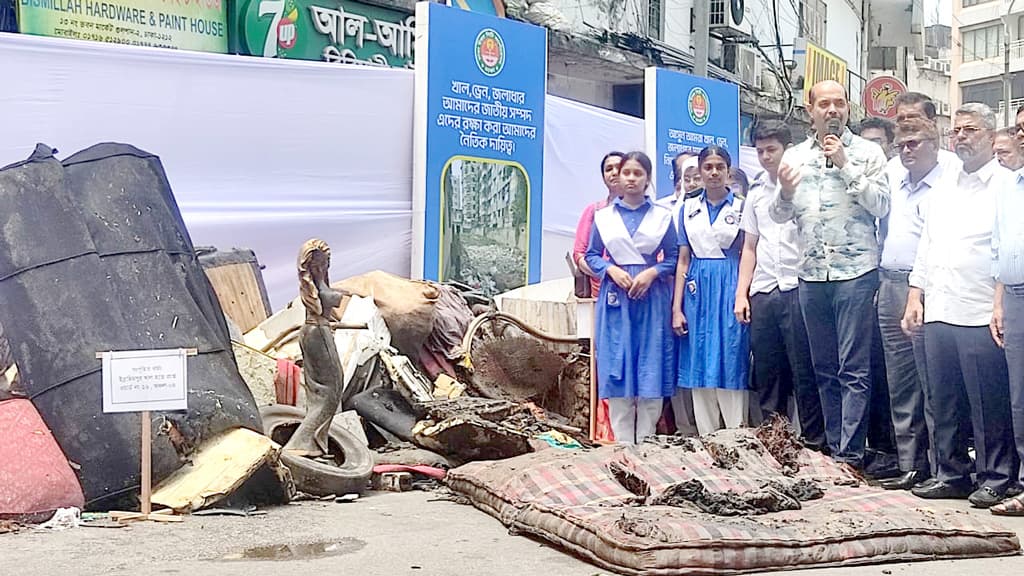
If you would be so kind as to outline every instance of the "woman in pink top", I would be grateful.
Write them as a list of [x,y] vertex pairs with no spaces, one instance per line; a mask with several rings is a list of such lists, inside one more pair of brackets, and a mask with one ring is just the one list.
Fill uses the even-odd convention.
[[583,260],[590,240],[596,210],[603,208],[616,197],[621,196],[619,188],[619,170],[625,154],[621,152],[613,151],[605,155],[601,162],[601,170],[604,182],[608,192],[606,198],[589,205],[584,209],[577,226],[573,252],[573,260],[582,271],[590,277],[591,287],[591,294],[596,296],[600,288],[600,280]]

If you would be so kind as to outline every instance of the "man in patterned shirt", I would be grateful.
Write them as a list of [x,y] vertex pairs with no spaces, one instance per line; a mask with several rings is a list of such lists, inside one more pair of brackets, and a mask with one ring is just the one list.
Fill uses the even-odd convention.
[[847,128],[849,105],[845,87],[833,81],[822,81],[811,88],[808,109],[812,122],[812,137],[787,151],[783,157],[776,194],[770,208],[770,217],[778,223],[794,220],[797,224],[799,296],[811,345],[811,354],[822,403],[827,443],[835,458],[859,469],[863,464],[871,386],[871,354],[875,314],[872,303],[878,286],[879,253],[876,220],[885,216],[889,210],[890,193],[886,176],[886,157],[877,145],[855,135]]

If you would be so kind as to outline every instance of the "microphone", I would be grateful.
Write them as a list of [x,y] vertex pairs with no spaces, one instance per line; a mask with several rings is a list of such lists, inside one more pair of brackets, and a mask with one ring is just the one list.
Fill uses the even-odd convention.
[[[841,122],[838,118],[832,118],[826,121],[826,135],[830,135],[841,136],[843,130]],[[833,168],[834,166],[832,159],[830,157],[826,159],[826,168]]]

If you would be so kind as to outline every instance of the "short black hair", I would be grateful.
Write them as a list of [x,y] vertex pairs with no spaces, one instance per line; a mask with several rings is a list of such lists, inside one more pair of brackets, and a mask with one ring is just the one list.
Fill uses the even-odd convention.
[[727,150],[722,147],[716,145],[712,145],[704,148],[698,155],[698,165],[702,166],[707,159],[712,156],[716,156],[721,157],[730,169],[732,166],[732,160],[730,155]]
[[883,130],[887,138],[890,143],[894,141],[895,133],[895,125],[890,121],[883,118],[873,117],[866,119],[859,124],[857,128],[857,134],[862,134],[865,129],[878,129]]
[[617,151],[610,151],[601,159],[600,170],[603,177],[604,172],[605,164],[608,159],[612,157],[617,157],[621,159],[619,160],[624,160],[626,155],[625,153]]
[[928,95],[918,92],[905,92],[896,97],[895,104],[897,108],[904,105],[915,105],[921,103],[923,112],[928,119],[933,120],[937,117],[937,111],[934,103]]
[[1024,105],[1022,105],[1017,109],[1016,114],[1016,115],[1020,115],[1023,111],[1024,113]]
[[752,139],[755,145],[758,141],[767,140],[776,140],[786,148],[793,142],[792,133],[786,124],[777,120],[764,120],[757,122],[752,131]]

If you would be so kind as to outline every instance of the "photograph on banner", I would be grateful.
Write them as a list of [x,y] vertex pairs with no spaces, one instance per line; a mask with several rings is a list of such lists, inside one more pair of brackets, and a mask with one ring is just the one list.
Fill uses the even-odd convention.
[[16,0],[18,26],[20,33],[139,46],[222,53],[226,53],[228,48],[227,0],[195,0],[188,2],[169,2],[165,0]]
[[269,57],[313,60],[347,64],[357,64],[384,67],[412,68],[413,62],[415,16],[405,11],[387,8],[351,0],[239,0],[233,4],[231,51],[238,54]]
[[505,4],[503,0],[446,0],[444,3],[449,6],[475,12],[505,18]]
[[698,154],[705,146],[716,145],[725,148],[738,163],[740,152],[740,124],[739,87],[734,84],[649,66],[645,71],[644,89],[645,95],[645,109],[655,111],[646,115],[644,125],[646,146],[654,164],[653,184],[655,197],[664,197],[673,194],[672,161],[680,153]]
[[794,42],[793,55],[795,66],[791,76],[793,89],[802,92],[802,98],[801,102],[805,105],[810,104],[810,90],[815,84],[824,80],[834,80],[849,90],[848,74],[846,61],[834,54],[802,38],[796,38]]
[[518,164],[481,158],[455,157],[444,171],[443,196],[443,222],[441,256],[442,262],[441,279],[456,280],[477,287],[486,294],[498,294],[523,286],[528,250],[528,220],[529,194],[527,173]]
[[414,226],[412,276],[437,281],[459,280],[491,296],[540,280],[541,261],[543,156],[546,79],[546,31],[540,27],[423,1],[417,5],[416,111],[414,133]]

